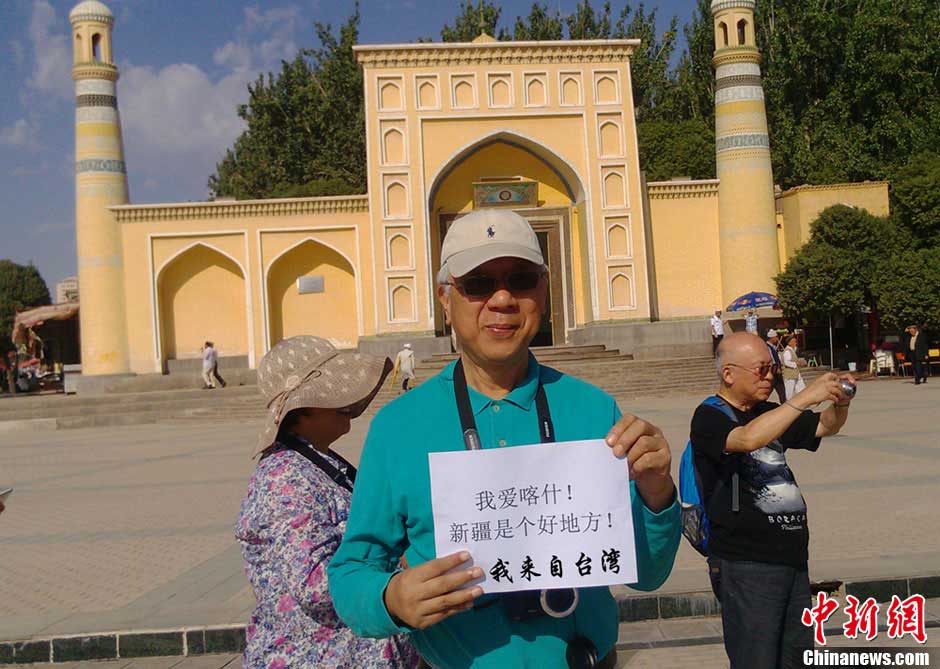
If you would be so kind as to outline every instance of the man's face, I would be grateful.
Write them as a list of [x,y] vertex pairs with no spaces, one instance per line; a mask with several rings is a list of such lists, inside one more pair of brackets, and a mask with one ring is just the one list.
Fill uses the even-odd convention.
[[772,388],[772,359],[769,351],[766,346],[747,345],[739,348],[726,357],[722,375],[725,382],[740,397],[755,401],[763,401],[769,398]]
[[769,338],[768,339],[769,343],[770,343],[776,346],[779,342],[779,336],[774,336]]
[[[547,281],[544,275],[531,290],[511,290],[506,280],[508,276],[519,273],[541,272],[541,268],[527,261],[514,258],[499,258],[483,264],[462,277],[455,277],[449,291],[439,287],[438,296],[463,351],[479,365],[498,364],[525,358],[530,343],[538,331],[546,305]],[[483,276],[496,280],[495,290],[491,294],[480,296],[469,295],[463,285],[465,280]]]

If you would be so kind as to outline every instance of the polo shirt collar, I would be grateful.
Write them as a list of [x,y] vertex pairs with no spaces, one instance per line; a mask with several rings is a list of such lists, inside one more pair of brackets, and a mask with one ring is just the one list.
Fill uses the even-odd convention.
[[[500,400],[494,400],[480,393],[468,384],[468,392],[472,410],[475,415],[480,413],[495,402],[508,402],[526,411],[530,410],[533,404],[539,383],[540,373],[540,365],[530,350],[528,356],[528,365],[526,375],[514,389],[505,397]],[[447,367],[443,376],[449,384],[453,384],[453,372],[456,362]]]

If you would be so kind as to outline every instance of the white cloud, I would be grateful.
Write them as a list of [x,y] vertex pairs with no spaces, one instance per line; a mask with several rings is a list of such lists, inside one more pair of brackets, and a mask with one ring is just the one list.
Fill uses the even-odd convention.
[[25,61],[25,50],[22,44],[19,40],[10,40],[9,45],[13,58],[14,62],[17,67],[21,66]]
[[34,0],[28,35],[34,54],[33,72],[27,81],[28,88],[40,93],[66,98],[72,95],[70,39],[68,35],[56,32],[57,28],[61,29],[62,23],[57,16],[55,10],[47,0]]
[[255,77],[241,69],[213,83],[203,70],[193,64],[179,63],[157,70],[151,67],[135,66],[125,67],[119,83],[119,97],[123,126],[130,145],[135,146],[150,155],[181,155],[217,150],[233,141],[243,127],[243,122],[236,115],[237,104],[247,99],[246,83]]
[[[168,169],[202,187],[218,160],[244,129],[244,122],[237,116],[236,108],[248,100],[247,86],[256,80],[260,72],[280,69],[280,59],[293,59],[298,49],[293,35],[302,23],[301,11],[295,7],[274,8],[263,11],[250,7],[245,9],[243,24],[236,31],[235,38],[213,51],[212,60],[224,72],[214,77],[195,64],[178,63],[158,68],[122,63],[118,91],[122,122],[126,141],[128,165],[131,176],[140,175],[145,190],[153,190],[146,180]],[[191,193],[180,193],[178,197],[187,197]]]
[[39,135],[39,128],[38,123],[24,119],[19,119],[9,126],[0,129],[0,144],[32,150],[40,148]]

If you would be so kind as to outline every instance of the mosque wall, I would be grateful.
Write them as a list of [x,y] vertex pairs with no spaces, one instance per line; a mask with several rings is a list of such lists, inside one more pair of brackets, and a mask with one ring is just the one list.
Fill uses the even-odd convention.
[[876,216],[885,216],[889,215],[888,181],[797,186],[776,195],[777,211],[781,213],[784,233],[783,252],[785,259],[789,259],[802,245],[809,241],[812,223],[824,209],[839,204],[844,204],[866,210]]
[[[337,346],[356,347],[359,337],[375,335],[372,284],[371,230],[365,196],[112,207],[111,211],[121,229],[125,262],[124,283],[131,371],[138,373],[162,372],[166,359],[199,358],[199,349],[206,339],[216,343],[221,356],[247,356],[250,367],[281,337],[314,332],[332,339]],[[315,284],[301,286],[299,279]]]
[[723,308],[722,297],[722,273],[719,243],[718,180],[648,182],[656,286],[660,319],[705,318],[714,310]]

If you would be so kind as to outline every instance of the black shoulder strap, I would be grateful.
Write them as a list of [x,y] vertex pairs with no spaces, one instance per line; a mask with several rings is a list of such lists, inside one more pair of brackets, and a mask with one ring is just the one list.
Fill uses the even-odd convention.
[[[453,379],[455,395],[466,450],[480,450],[482,447],[471,406],[462,360],[458,360],[455,366]],[[548,443],[556,441],[553,424],[545,392],[540,380],[535,397],[536,408],[538,417],[540,439],[542,443]]]
[[[306,458],[322,471],[338,485],[352,492],[356,474],[356,468],[334,451],[330,450],[330,454],[341,462],[347,469],[345,473],[330,462],[311,447],[293,438],[287,436],[277,443],[285,449],[294,451]],[[272,449],[263,454],[261,460],[275,452],[279,449]]]
[[480,440],[472,410],[462,361],[458,359],[454,372],[453,380],[457,406],[460,419],[463,437],[466,450],[480,450],[482,446]]

